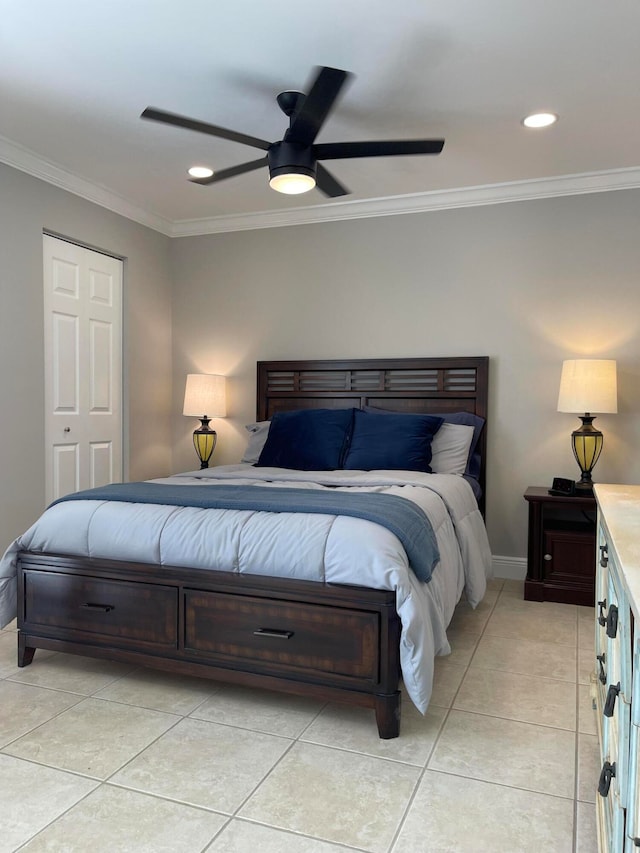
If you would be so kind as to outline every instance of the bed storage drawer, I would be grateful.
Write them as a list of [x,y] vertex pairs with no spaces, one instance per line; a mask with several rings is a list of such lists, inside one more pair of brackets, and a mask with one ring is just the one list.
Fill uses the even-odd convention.
[[31,632],[37,632],[39,625],[48,630],[56,629],[67,634],[71,633],[111,640],[118,644],[148,644],[165,648],[177,649],[177,634],[178,592],[176,588],[153,584],[133,583],[58,572],[28,570],[24,572],[23,625]]
[[185,590],[185,650],[224,662],[258,664],[270,669],[305,670],[344,676],[374,683],[378,680],[379,613],[374,612],[335,608],[298,602],[287,602],[229,594]]
[[183,675],[199,676],[242,686],[281,690],[288,693],[374,709],[380,738],[397,738],[400,718],[399,653],[401,626],[395,607],[395,592],[347,585],[341,586],[294,579],[253,576],[202,569],[162,566],[22,551],[18,560],[18,667],[30,666],[38,649],[80,654],[157,668]]

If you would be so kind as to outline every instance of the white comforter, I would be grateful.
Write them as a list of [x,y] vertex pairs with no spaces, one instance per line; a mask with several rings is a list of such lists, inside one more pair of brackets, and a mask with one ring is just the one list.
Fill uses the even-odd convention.
[[436,534],[441,559],[429,583],[421,583],[410,569],[404,549],[397,537],[385,528],[363,519],[332,515],[223,510],[99,501],[69,501],[49,508],[32,527],[11,545],[0,562],[0,627],[16,616],[16,557],[19,549],[178,566],[287,577],[396,590],[397,609],[402,625],[400,656],[404,683],[413,703],[424,713],[431,695],[434,656],[450,652],[445,630],[463,591],[473,607],[482,599],[491,569],[491,556],[484,523],[469,484],[459,476],[397,471],[350,471],[304,472],[239,464],[191,472],[152,482],[196,484],[212,488],[217,483],[375,491],[399,495],[417,503],[427,513]]

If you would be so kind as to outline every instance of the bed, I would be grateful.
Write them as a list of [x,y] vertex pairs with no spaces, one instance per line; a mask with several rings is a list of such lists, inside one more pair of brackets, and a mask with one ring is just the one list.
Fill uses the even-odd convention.
[[[449,651],[445,630],[458,600],[464,593],[473,606],[482,598],[491,561],[483,520],[486,482],[486,427],[475,430],[473,476],[389,470],[297,470],[247,462],[153,480],[147,491],[165,490],[162,499],[144,507],[128,496],[106,500],[94,494],[53,506],[9,548],[0,565],[0,619],[8,617],[14,573],[16,580],[19,667],[30,665],[38,648],[107,658],[182,673],[373,708],[380,738],[397,737],[400,725],[400,678],[418,709],[427,710],[435,655]],[[452,418],[462,412],[487,422],[488,358],[482,357],[443,358],[258,362],[256,432],[265,427],[272,438],[277,424],[306,412],[352,412],[358,423],[379,424],[383,413]],[[417,576],[404,535],[404,521],[388,529],[366,515],[351,518],[344,502],[379,500],[378,495],[429,516],[436,553],[428,582]],[[163,497],[177,492],[201,495],[258,494],[257,501],[308,500],[309,508],[294,512],[281,505],[238,509],[236,503],[213,508],[195,503],[176,507]],[[350,433],[349,454],[356,454],[356,432]],[[331,512],[324,510],[324,500],[339,502]],[[206,538],[215,529],[218,540]]]

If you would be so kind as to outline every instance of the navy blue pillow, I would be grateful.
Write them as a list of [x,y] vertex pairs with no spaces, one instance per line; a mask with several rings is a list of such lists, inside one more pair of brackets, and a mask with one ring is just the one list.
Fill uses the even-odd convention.
[[[471,477],[478,480],[480,476],[481,464],[481,456],[477,448],[478,442],[485,423],[485,419],[479,416],[469,412],[456,412],[454,413],[442,413],[438,416],[446,423],[458,424],[470,426],[474,427],[474,433],[469,452],[465,476]],[[393,414],[399,414],[389,410],[365,406],[364,411],[371,413],[388,415]],[[409,415],[414,417],[417,415]]]
[[355,410],[352,435],[343,468],[354,470],[411,470],[431,473],[431,440],[443,422],[443,418],[426,415],[410,415],[390,413],[384,415]]
[[267,439],[256,464],[257,467],[277,467],[301,470],[312,470],[316,471],[340,469],[347,444],[351,433],[354,409],[311,409],[277,413],[272,417]]

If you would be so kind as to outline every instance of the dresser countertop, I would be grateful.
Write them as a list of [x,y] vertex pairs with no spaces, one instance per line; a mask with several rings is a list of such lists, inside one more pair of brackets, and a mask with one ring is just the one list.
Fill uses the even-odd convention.
[[611,541],[617,555],[620,568],[624,575],[632,608],[637,618],[640,616],[640,485],[623,485],[595,484],[594,491],[598,504],[602,512]]

